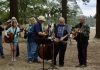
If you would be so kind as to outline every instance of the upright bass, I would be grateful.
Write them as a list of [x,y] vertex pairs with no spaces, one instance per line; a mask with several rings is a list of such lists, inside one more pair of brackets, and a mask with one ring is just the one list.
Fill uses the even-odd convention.
[[49,29],[47,29],[46,31],[45,29],[45,33],[48,34],[46,36],[42,36],[42,39],[39,39],[43,41],[42,42],[40,45],[39,50],[39,57],[46,60],[51,60],[52,58],[52,45],[53,47],[51,39],[48,39]]

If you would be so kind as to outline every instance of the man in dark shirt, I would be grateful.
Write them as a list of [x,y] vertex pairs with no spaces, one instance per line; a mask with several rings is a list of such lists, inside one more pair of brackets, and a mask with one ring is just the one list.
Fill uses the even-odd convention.
[[[35,24],[34,25],[31,29],[33,29],[33,31],[32,36],[33,36],[35,40],[38,45],[42,42],[41,41],[39,38],[46,35],[45,31],[44,33],[42,28],[43,26],[42,25],[46,20],[44,16],[39,16],[38,19],[37,23]],[[38,57],[38,47],[37,50],[35,53],[36,55],[35,54],[36,58]],[[38,62],[38,59],[36,59],[36,60],[33,61]]]
[[40,16],[38,17],[38,21],[34,26],[34,37],[36,38],[40,38],[47,35],[44,31],[43,29],[43,25],[42,25],[46,20],[44,16]]
[[80,64],[75,67],[86,67],[87,65],[87,52],[88,42],[89,38],[90,28],[89,26],[85,24],[85,18],[86,17],[82,16],[80,18],[80,23],[75,26],[75,28],[79,28],[78,33],[78,34],[75,39],[77,43],[78,55],[79,63]]
[[1,58],[4,58],[3,48],[2,43],[2,32],[4,29],[1,24],[3,23],[1,21],[0,24],[0,54]]
[[[64,56],[65,56],[66,48],[67,48],[67,40],[68,40],[68,37],[71,31],[70,26],[68,24],[65,24],[65,19],[62,17],[59,18],[59,23],[55,27],[54,33],[55,33],[55,39],[58,39],[58,42],[60,40],[60,42],[57,43],[57,44],[55,44],[54,65],[56,65],[56,58],[59,52],[59,66],[62,67],[64,66]],[[65,37],[66,35],[67,37]],[[66,38],[64,39],[64,37]],[[66,43],[64,43],[65,41]],[[68,36],[67,35],[68,35]],[[56,41],[55,42],[56,42]]]

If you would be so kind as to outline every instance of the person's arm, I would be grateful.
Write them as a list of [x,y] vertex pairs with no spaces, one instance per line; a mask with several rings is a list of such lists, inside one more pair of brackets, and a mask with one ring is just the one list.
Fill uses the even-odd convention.
[[47,35],[45,32],[38,32],[38,35],[44,36]]
[[[30,29],[30,31],[26,31],[29,33],[27,34],[32,34],[34,31],[34,27],[33,25]],[[28,30],[28,29],[27,28],[27,30]]]
[[0,30],[3,31],[4,30],[4,26],[2,25],[0,25]]
[[4,31],[5,34],[3,34],[7,37],[10,37],[7,35],[9,31],[9,29]]
[[36,31],[38,34],[38,35],[42,36],[47,35],[45,32],[41,32],[41,30],[39,26],[40,25],[36,25],[35,27]]
[[29,25],[30,24],[26,24],[25,26],[25,30],[28,31]]
[[6,37],[8,37],[8,35],[7,35],[11,30],[11,28],[9,28],[9,29],[4,31]]

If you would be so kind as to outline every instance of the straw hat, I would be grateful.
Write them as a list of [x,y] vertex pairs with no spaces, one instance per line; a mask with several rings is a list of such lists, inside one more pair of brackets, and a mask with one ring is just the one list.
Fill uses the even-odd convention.
[[46,21],[45,17],[44,16],[40,16],[39,15],[38,20],[45,21]]

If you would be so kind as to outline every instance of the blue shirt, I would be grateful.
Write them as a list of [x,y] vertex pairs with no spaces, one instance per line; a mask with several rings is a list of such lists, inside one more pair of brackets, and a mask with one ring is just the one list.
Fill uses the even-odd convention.
[[60,37],[58,38],[63,37],[63,34],[65,26],[63,25],[58,25],[57,32],[57,37]]
[[41,32],[42,32],[42,27],[41,23],[37,22],[34,26],[34,32],[35,36],[38,36],[38,33]]
[[[15,28],[11,27],[7,30],[7,33],[13,33],[14,34],[15,33],[13,42],[18,42],[19,38],[20,27],[19,29],[19,27]],[[16,29],[16,33],[15,31]]]
[[59,24],[55,26],[55,36],[59,38],[64,36],[64,35],[72,33],[71,32],[71,28],[68,24],[64,24],[64,25]]
[[29,42],[33,42],[34,40],[34,36],[33,38],[34,31],[32,30],[34,30],[33,26],[35,25],[29,25],[28,28],[27,41]]
[[30,42],[34,42],[38,35],[39,34],[37,33],[42,31],[42,27],[41,23],[37,23],[33,25],[29,25],[28,28],[28,34],[27,41]]

